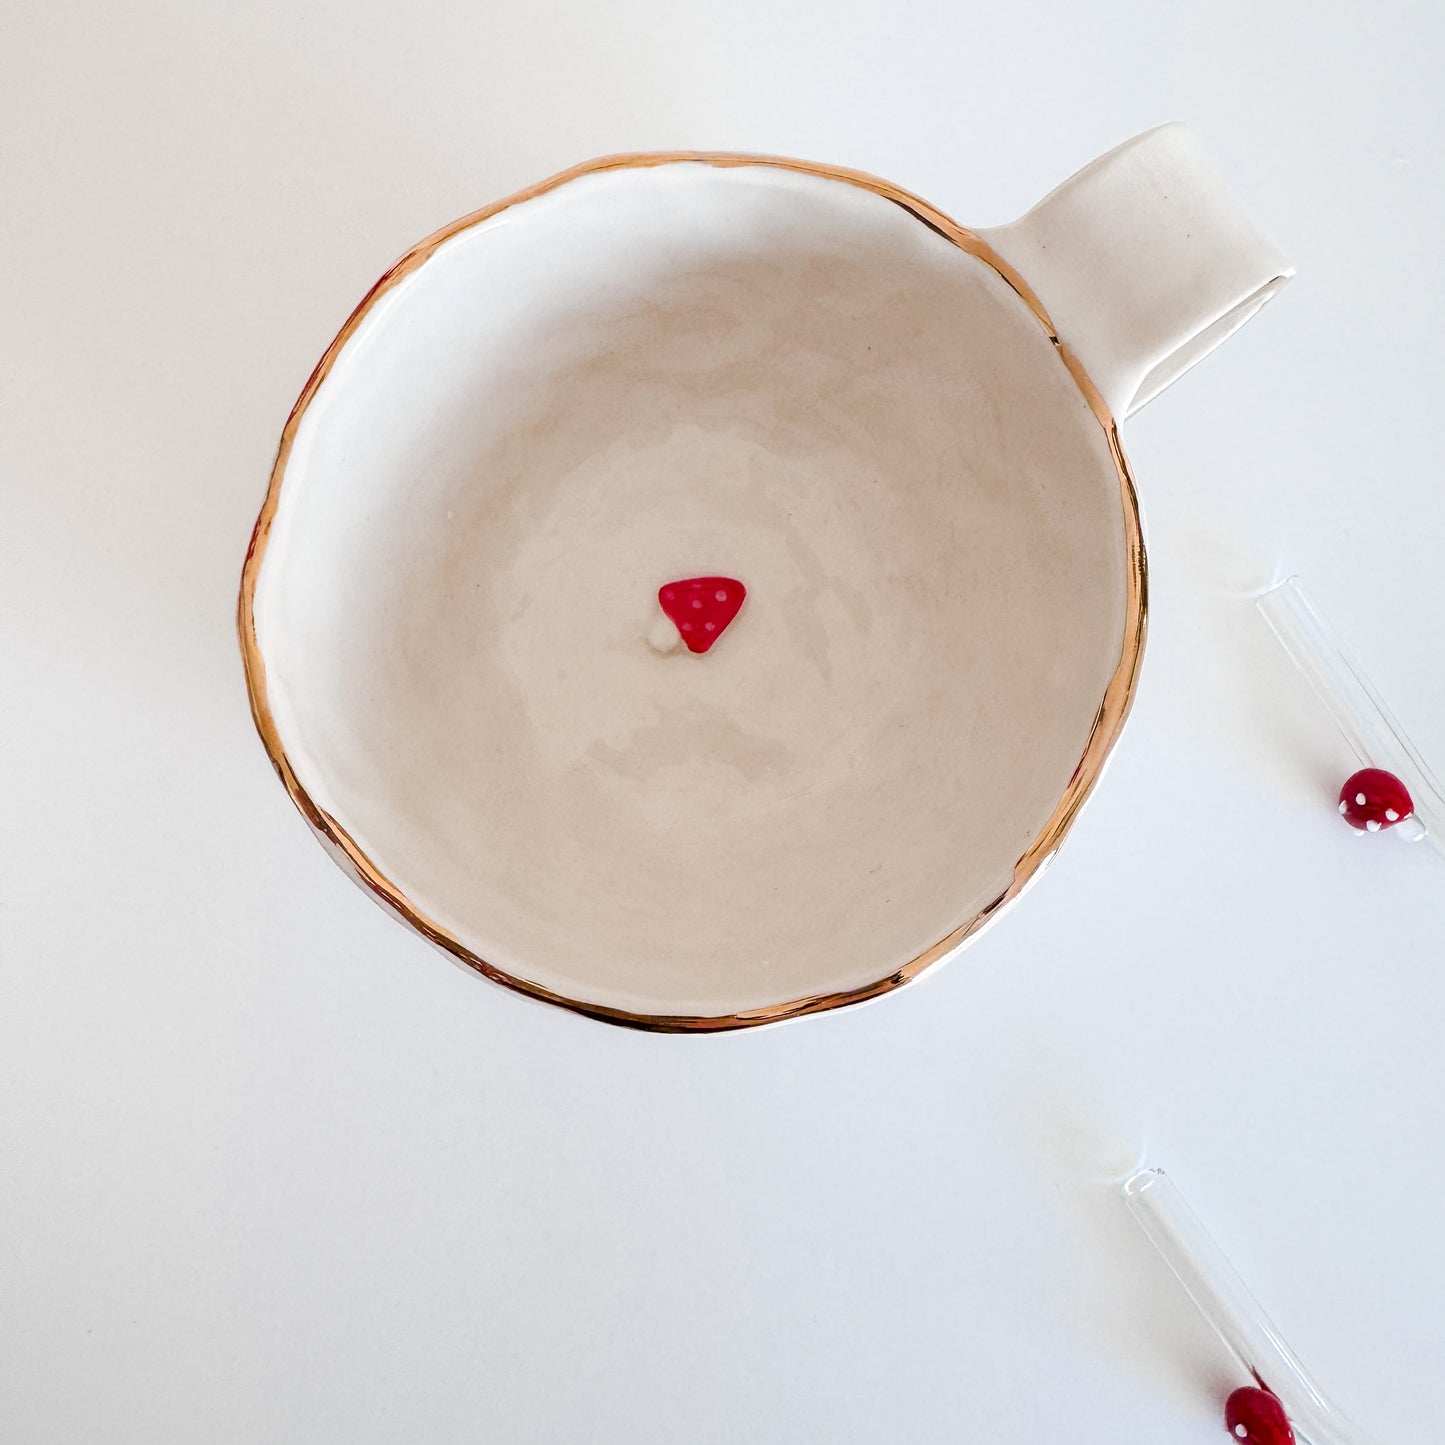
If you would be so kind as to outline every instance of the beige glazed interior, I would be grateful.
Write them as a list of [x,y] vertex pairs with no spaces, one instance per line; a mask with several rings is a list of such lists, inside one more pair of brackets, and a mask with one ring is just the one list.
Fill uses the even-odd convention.
[[[1112,437],[1038,316],[994,266],[871,185],[783,166],[676,161],[587,172],[472,223],[413,256],[354,319],[293,417],[248,570],[241,623],[259,724],[297,800],[378,893],[455,952],[524,987],[585,1008],[675,1026],[749,1022],[881,991],[947,948],[1048,854],[1105,756],[1129,696],[1143,613],[1136,516]],[[660,584],[705,573],[738,577],[749,591],[743,611],[707,655],[651,647]]]

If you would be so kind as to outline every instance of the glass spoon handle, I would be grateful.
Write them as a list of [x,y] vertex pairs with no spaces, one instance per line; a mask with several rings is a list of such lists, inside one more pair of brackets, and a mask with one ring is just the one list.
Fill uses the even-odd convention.
[[1325,1398],[1170,1179],[1159,1169],[1144,1169],[1131,1176],[1122,1187],[1130,1211],[1200,1311],[1248,1375],[1278,1398],[1303,1445],[1372,1445],[1368,1438]]
[[1255,604],[1293,662],[1311,683],[1361,764],[1394,773],[1409,789],[1415,812],[1393,831],[1413,842],[1426,837],[1445,855],[1445,791],[1391,713],[1359,665],[1344,646],[1294,576],[1263,592]]

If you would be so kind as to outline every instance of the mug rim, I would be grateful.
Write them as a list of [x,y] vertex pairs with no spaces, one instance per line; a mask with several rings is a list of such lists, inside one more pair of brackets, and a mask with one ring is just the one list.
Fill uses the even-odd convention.
[[[1044,306],[1023,277],[981,237],[915,195],[869,173],[815,162],[739,152],[663,151],[616,154],[582,162],[441,227],[409,249],[368,290],[317,363],[287,418],[244,562],[238,599],[237,626],[252,718],[273,767],[291,799],[333,858],[390,912],[463,965],[510,990],[591,1018],[640,1030],[669,1033],[723,1032],[779,1022],[870,1001],[910,983],[979,933],[1025,890],[1060,846],[1116,745],[1134,698],[1147,628],[1147,561],[1135,484],[1110,409],[1077,358],[1061,340]],[[1054,811],[1016,863],[1008,887],[975,915],[907,963],[870,984],[722,1015],[684,1015],[635,1012],[570,997],[492,965],[420,911],[363,851],[339,821],[316,803],[298,778],[280,736],[268,699],[265,662],[255,630],[255,595],[294,442],[302,419],[327,379],[339,355],[374,306],[388,291],[429,261],[446,242],[515,205],[533,199],[584,176],[625,169],[645,169],[678,163],[696,163],[720,168],[765,167],[841,182],[878,195],[994,270],[1019,297],[1042,328],[1102,429],[1119,478],[1126,548],[1126,617],[1120,657],[1107,685],[1084,750]]]

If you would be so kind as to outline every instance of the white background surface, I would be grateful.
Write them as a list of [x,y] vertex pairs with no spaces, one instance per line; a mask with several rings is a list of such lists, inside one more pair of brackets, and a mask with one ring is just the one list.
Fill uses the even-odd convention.
[[[1445,1330],[1443,865],[1424,848],[1351,838],[1331,811],[1349,757],[1242,599],[1282,564],[1301,571],[1427,752],[1445,756],[1440,234],[1444,12],[1423,3],[1018,4],[410,4],[8,4],[0,10],[4,825],[0,825],[0,1437],[10,1445],[80,1442],[648,1442],[1217,1441],[1229,1366],[1111,1196],[1110,1184],[1142,1156],[1169,1167],[1322,1383],[1385,1443],[1437,1439]],[[1188,118],[1301,273],[1276,305],[1128,427],[1154,564],[1151,643],[1135,713],[1106,780],[1045,880],[993,933],[925,984],[866,1009],[727,1038],[637,1036],[519,1000],[457,969],[367,903],[322,854],[272,777],[248,716],[231,622],[240,561],[285,414],[326,342],[389,260],[438,224],[586,156],[632,148],[715,147],[792,153],[880,172],[975,226],[1010,218],[1091,155],[1164,118]]]

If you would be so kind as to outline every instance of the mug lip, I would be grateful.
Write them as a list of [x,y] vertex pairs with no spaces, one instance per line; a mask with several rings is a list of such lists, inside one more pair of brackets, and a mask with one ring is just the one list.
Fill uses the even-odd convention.
[[[284,425],[266,494],[248,545],[239,590],[237,626],[252,718],[270,761],[292,801],[335,860],[386,909],[460,963],[509,990],[600,1021],[655,1033],[708,1033],[757,1027],[870,1001],[910,983],[976,935],[1020,895],[1059,848],[1111,755],[1133,702],[1147,629],[1148,599],[1147,561],[1135,484],[1112,413],[1077,358],[1061,340],[1045,308],[1024,278],[981,237],[912,193],[866,172],[803,160],[738,152],[661,151],[613,154],[580,163],[441,227],[409,249],[369,289],[314,367]],[[1120,658],[1105,689],[1084,750],[1055,810],[1015,864],[1010,884],[983,909],[907,963],[869,984],[721,1015],[658,1014],[632,1011],[568,996],[504,970],[480,957],[453,934],[424,915],[363,851],[341,823],[317,804],[299,780],[283,743],[268,698],[265,661],[256,634],[255,596],[292,450],[301,421],[327,379],[339,355],[374,306],[390,290],[429,261],[446,242],[515,205],[543,195],[581,177],[628,169],[645,169],[689,162],[719,168],[762,167],[832,180],[863,189],[897,205],[923,225],[992,268],[1020,298],[1045,333],[1102,429],[1119,477],[1126,548],[1127,606]]]

